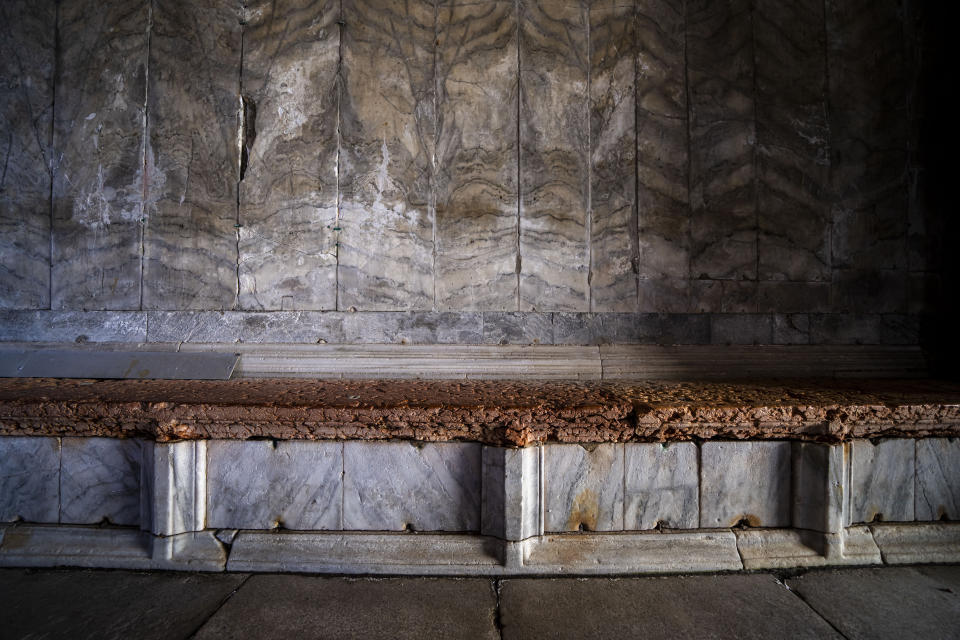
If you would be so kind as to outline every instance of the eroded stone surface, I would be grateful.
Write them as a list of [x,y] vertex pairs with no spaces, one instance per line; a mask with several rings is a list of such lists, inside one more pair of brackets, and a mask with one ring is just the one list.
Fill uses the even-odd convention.
[[627,443],[625,447],[624,512],[624,529],[646,530],[661,527],[679,529],[696,529],[699,525],[699,467],[697,446],[693,443],[657,444]]
[[61,440],[61,484],[60,522],[66,524],[95,524],[104,521],[118,525],[136,525],[140,523],[140,497],[142,453],[143,445],[141,441],[132,439],[66,437]]
[[0,522],[9,522],[21,519],[27,522],[48,523],[57,523],[59,516],[60,492],[60,442],[58,438],[32,437],[0,437]]
[[858,440],[851,443],[851,477],[849,519],[847,524],[868,523],[879,521],[914,521],[915,469],[915,445],[914,440],[890,439],[876,441]]
[[544,454],[544,530],[550,532],[581,531],[619,531],[624,529],[623,514],[624,506],[624,446],[608,443],[589,448],[577,445],[547,445]]
[[730,527],[740,524],[756,527],[785,527],[790,525],[790,506],[789,502],[791,485],[790,454],[790,442],[708,442],[701,447],[700,526],[706,528]]
[[696,439],[783,439],[835,442],[867,437],[898,436],[914,438],[960,435],[960,391],[954,383],[910,380],[802,380],[778,383],[605,383],[482,381],[329,381],[250,379],[223,381],[111,381],[0,379],[0,435],[69,435],[142,436],[161,440],[201,438],[356,439],[405,438],[428,441],[463,440],[518,446],[544,441],[575,442],[678,441]]
[[960,439],[952,438],[932,438],[916,441],[916,519],[921,521],[947,519],[955,520],[960,519]]

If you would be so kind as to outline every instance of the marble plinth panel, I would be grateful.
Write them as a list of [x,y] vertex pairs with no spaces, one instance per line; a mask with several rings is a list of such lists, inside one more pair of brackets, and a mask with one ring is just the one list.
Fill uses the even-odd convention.
[[544,453],[544,501],[545,507],[544,524],[545,532],[584,531],[618,531],[624,529],[624,495],[623,490],[624,468],[624,445],[608,443],[593,446],[569,445],[546,445]]
[[118,525],[136,525],[140,523],[141,469],[144,448],[150,445],[139,440],[95,437],[62,437],[60,483],[61,489],[60,522],[64,524],[92,524],[104,521]]
[[170,443],[147,443],[143,449],[141,513],[140,527],[157,535],[166,536],[205,529],[207,481],[206,467],[207,463],[207,440]]
[[540,533],[541,502],[540,487],[540,461],[541,451],[540,447],[512,448],[492,447],[484,446],[482,456],[482,514],[481,533],[509,540],[522,540]]
[[0,437],[0,522],[10,522],[19,519],[29,522],[48,523],[58,523],[60,496],[60,439],[49,437]]
[[931,438],[916,441],[916,520],[960,520],[960,438]]
[[699,467],[697,446],[693,443],[664,444],[625,444],[624,517],[624,530],[643,530],[656,528],[660,526],[678,529],[691,529],[699,527]]
[[473,443],[434,443],[417,445],[407,442],[378,443],[353,441],[344,444],[344,474],[343,529],[354,530],[478,531],[480,527],[481,501],[481,445]]
[[847,477],[848,446],[794,442],[791,446],[792,498],[792,523],[794,527],[830,533],[840,533],[844,525],[843,512],[845,492],[849,492]]
[[789,442],[706,442],[701,448],[700,526],[705,528],[728,527],[744,522],[750,526],[775,527],[790,526],[791,454]]
[[337,529],[341,523],[342,489],[342,445],[338,443],[251,441],[215,441],[208,443],[207,480],[207,526],[214,528],[241,529],[270,529],[278,527],[300,530]]
[[908,439],[875,440],[856,440],[851,443],[851,474],[848,524],[867,523],[879,521],[910,521],[914,520],[915,472],[915,441]]

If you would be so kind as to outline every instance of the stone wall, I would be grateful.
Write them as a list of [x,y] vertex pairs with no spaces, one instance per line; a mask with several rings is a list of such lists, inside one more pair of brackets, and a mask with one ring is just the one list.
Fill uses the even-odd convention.
[[922,18],[912,5],[890,0],[623,0],[569,1],[213,0],[9,0],[0,7],[0,311],[7,339],[43,339],[41,326],[123,324],[125,316],[173,336],[229,318],[252,325],[355,323],[349,342],[389,342],[401,333],[381,326],[479,326],[451,342],[481,342],[490,322],[505,325],[497,342],[918,343],[921,314],[934,310],[939,288],[937,223],[917,196]]

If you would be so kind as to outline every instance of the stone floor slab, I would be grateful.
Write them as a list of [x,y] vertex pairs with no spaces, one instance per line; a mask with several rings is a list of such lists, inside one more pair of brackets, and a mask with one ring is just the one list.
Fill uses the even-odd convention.
[[242,637],[247,639],[300,638],[498,638],[495,624],[496,594],[490,580],[409,578],[382,579],[366,578],[322,578],[288,575],[264,575],[254,577],[210,619],[196,635],[197,639]]
[[83,571],[3,569],[0,574],[0,636],[7,638],[38,638],[163,639],[186,638],[195,631],[246,578],[245,574],[185,574],[118,571]]
[[633,638],[773,638],[788,635],[793,638],[840,638],[825,621],[769,575],[728,575],[724,576],[606,579],[516,579],[503,581],[500,593],[502,636],[505,640],[516,638]]
[[863,639],[909,638],[942,639],[960,637],[960,566],[912,568],[903,567],[814,572],[787,581],[787,585],[850,640]]

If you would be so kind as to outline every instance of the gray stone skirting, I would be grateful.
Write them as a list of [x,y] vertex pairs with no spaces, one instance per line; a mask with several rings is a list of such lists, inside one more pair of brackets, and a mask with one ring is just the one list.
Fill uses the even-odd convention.
[[0,452],[0,565],[141,567],[363,573],[621,573],[711,570],[831,564],[960,560],[960,525],[940,521],[960,519],[960,440],[950,438],[861,440],[839,445],[765,441],[652,444],[548,445],[515,449],[470,443],[246,441],[199,441],[167,443],[105,438],[1,437]]
[[922,315],[898,313],[685,313],[447,312],[421,311],[399,312],[291,311],[258,312],[248,311],[106,311],[0,310],[0,342],[244,343],[343,344],[536,344],[581,345],[616,344],[744,345],[761,344],[796,345],[918,345]]

